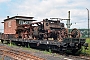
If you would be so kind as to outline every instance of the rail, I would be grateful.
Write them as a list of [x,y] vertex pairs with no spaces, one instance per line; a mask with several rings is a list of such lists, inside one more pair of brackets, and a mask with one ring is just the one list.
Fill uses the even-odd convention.
[[7,56],[12,58],[16,60],[44,60],[46,59],[42,58],[35,56],[23,51],[19,50],[15,50],[15,49],[4,46],[0,46],[0,51],[1,51],[3,56]]

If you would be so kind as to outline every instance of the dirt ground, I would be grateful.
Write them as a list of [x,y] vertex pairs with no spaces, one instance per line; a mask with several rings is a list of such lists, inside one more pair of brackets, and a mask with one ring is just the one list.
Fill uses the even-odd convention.
[[[10,46],[8,47],[13,48],[17,50],[21,50],[31,54],[45,59],[46,60],[84,60],[86,59],[76,58],[75,58],[71,56],[60,55],[60,54],[48,52],[44,50],[43,51],[35,49],[22,47],[14,46]],[[12,58],[8,57],[4,57],[4,60],[12,60]],[[2,56],[0,54],[0,60],[2,60]],[[6,46],[8,46],[7,44]]]

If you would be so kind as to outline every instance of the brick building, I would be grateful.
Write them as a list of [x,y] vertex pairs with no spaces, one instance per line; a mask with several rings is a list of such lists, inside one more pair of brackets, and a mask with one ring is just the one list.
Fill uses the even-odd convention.
[[31,17],[21,16],[17,16],[11,17],[7,16],[7,20],[6,18],[3,23],[4,23],[4,34],[16,34],[16,29],[18,29],[18,26],[21,25],[25,24],[29,24],[33,21],[37,21],[32,19],[35,17]]

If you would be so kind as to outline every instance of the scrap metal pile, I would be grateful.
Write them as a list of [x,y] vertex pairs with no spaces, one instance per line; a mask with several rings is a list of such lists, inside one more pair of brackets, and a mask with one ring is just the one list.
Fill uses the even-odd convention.
[[17,29],[16,30],[16,38],[29,39],[42,40],[46,40],[47,38],[47,41],[50,37],[52,40],[58,40],[59,41],[65,39],[63,38],[68,38],[68,36],[71,38],[80,38],[80,31],[77,29],[76,28],[71,31],[70,36],[68,30],[68,29],[64,27],[64,23],[60,23],[60,21],[58,20],[54,21],[56,20],[51,20],[45,19],[41,22],[36,22],[29,24],[27,24],[19,25]]

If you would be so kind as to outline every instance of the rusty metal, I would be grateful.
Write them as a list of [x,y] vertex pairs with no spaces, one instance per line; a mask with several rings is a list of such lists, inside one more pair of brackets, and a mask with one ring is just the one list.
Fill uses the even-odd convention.
[[14,59],[21,60],[45,60],[45,59],[32,55],[28,53],[24,52],[20,50],[16,50],[5,46],[0,46],[0,51],[2,51],[3,56],[8,56]]
[[75,28],[71,31],[71,37],[74,38],[80,38],[81,35],[79,30]]
[[[17,27],[15,30],[16,33],[14,34],[4,34],[4,38],[8,39],[13,38],[17,39],[18,38],[22,39],[35,40],[47,40],[45,39],[50,40],[48,39],[57,40],[63,40],[64,38],[80,38],[79,34],[80,36],[80,32],[74,32],[78,30],[75,30],[71,31],[71,35],[70,33],[70,29],[69,29],[71,25],[70,22],[70,10],[68,13],[68,19],[53,18],[49,19],[42,19],[44,20],[40,22],[31,22],[33,21],[35,20],[29,21],[32,23],[27,24],[29,23],[25,23],[26,22],[28,21],[26,20],[24,20],[24,21],[20,19],[19,21],[23,21],[24,23],[26,24],[20,24],[19,22],[15,22],[17,23],[16,27]],[[67,20],[67,28],[65,28],[64,23],[61,23],[60,20]],[[24,17],[18,16],[18,17],[22,18],[26,18]],[[34,18],[32,17],[25,17],[28,18]],[[74,36],[75,34],[75,37]]]

